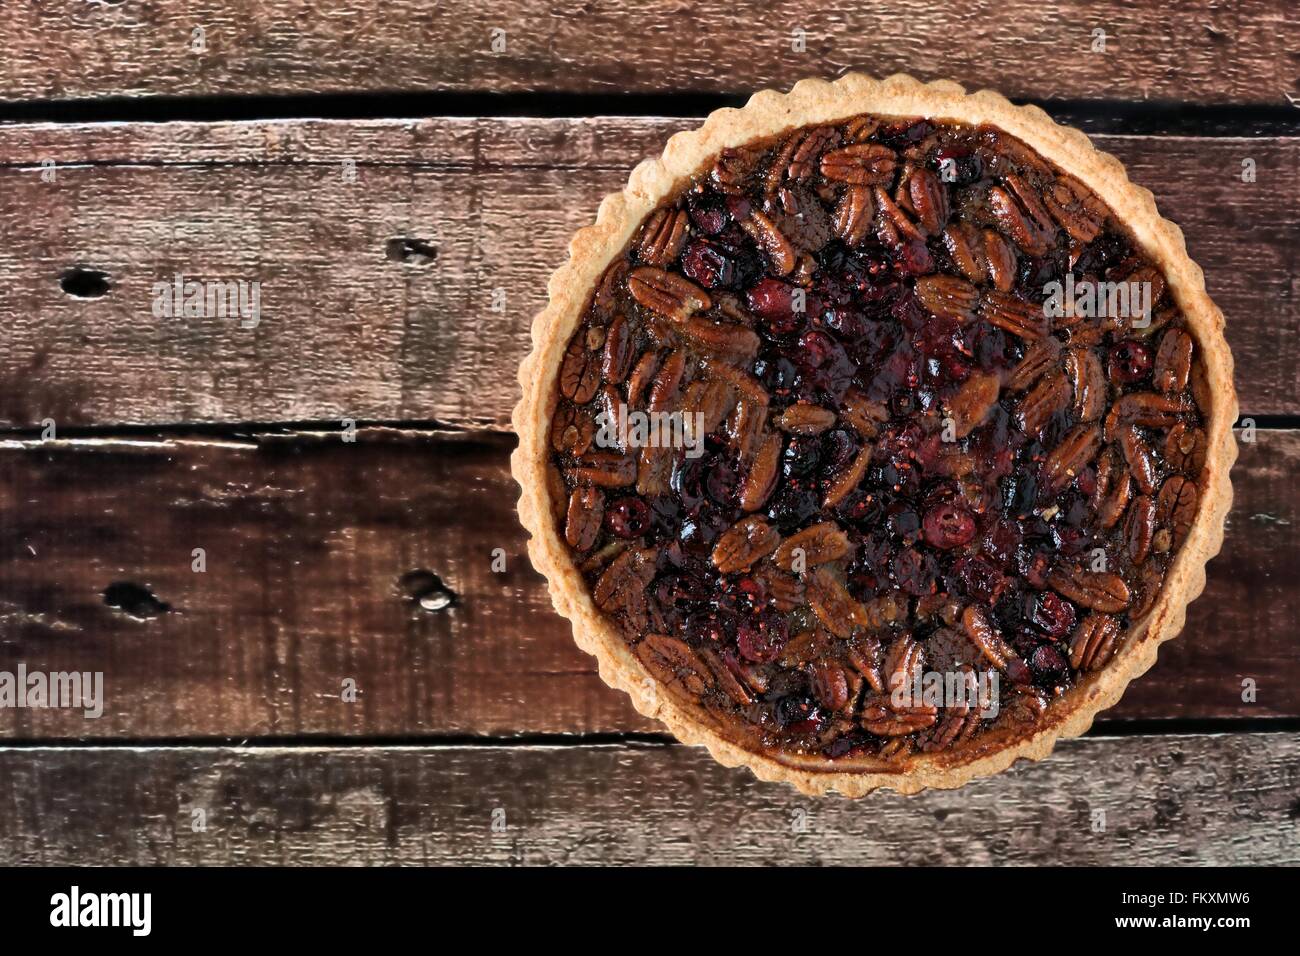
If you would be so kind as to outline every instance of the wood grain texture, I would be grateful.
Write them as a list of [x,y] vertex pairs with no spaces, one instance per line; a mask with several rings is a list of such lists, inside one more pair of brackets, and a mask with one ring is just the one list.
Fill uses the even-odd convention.
[[[223,749],[0,749],[0,863],[55,864],[776,864],[879,864],[1273,865],[1299,863],[1300,737],[1291,733],[1232,735],[1095,738],[1066,742],[1043,764],[1023,765],[955,792],[929,792],[907,799],[883,792],[857,801],[803,798],[787,787],[758,783],[747,771],[722,768],[701,750],[672,746]],[[192,830],[195,809],[205,810],[206,830]],[[492,832],[493,811],[503,811],[505,832]]]
[[[518,0],[424,5],[348,0],[322,7],[307,0],[168,2],[164,0],[129,0],[114,3],[6,4],[0,12],[0,31],[7,57],[0,62],[0,97],[11,99],[371,91],[741,92],[859,68],[880,75],[904,70],[926,78],[948,77],[1022,97],[1144,99],[1285,104],[1284,92],[1296,90],[1294,12],[1284,0],[1248,0],[1228,5],[1202,0],[1173,5],[1150,0],[1088,3],[982,0],[960,5],[931,1],[865,5],[847,0],[746,0],[724,5],[643,4],[632,8],[606,0],[579,4]],[[1093,52],[1094,30],[1106,32],[1106,52]],[[505,31],[504,48],[493,52],[493,30]],[[796,29],[807,34],[802,52],[792,42]],[[201,47],[194,42],[196,27],[203,30]]]
[[[553,613],[542,579],[530,569],[513,507],[518,493],[507,470],[507,438],[364,429],[353,444],[335,434],[260,436],[242,442],[213,440],[8,442],[0,445],[0,670],[103,671],[107,688],[104,716],[90,720],[71,710],[0,709],[0,736],[15,739],[355,736],[491,735],[662,731],[598,679],[590,659],[573,646],[568,623]],[[1209,566],[1209,589],[1191,608],[1187,629],[1102,720],[1300,717],[1293,623],[1299,618],[1300,431],[1260,431],[1257,444],[1245,444],[1234,474],[1236,500],[1224,553]],[[422,610],[402,576],[421,569],[435,573],[458,598],[446,611]],[[135,616],[105,603],[103,591],[114,583],[135,584],[171,610]],[[1242,702],[1243,679],[1258,683],[1257,702]],[[360,691],[356,704],[340,700],[348,677]],[[206,572],[193,571],[194,548],[205,549]],[[502,574],[491,569],[495,548],[506,556]]]
[[[603,118],[582,120],[509,119],[0,127],[0,424],[30,428],[48,417],[63,425],[133,423],[418,420],[505,430],[516,396],[515,369],[527,349],[530,319],[544,304],[546,278],[563,261],[570,235],[592,219],[601,196],[622,187],[630,167],[694,120]],[[1181,224],[1228,323],[1245,414],[1300,414],[1300,209],[1293,185],[1300,163],[1300,140],[1101,136],[1096,140],[1126,162],[1134,179],[1155,189],[1163,213]],[[261,289],[261,322],[243,329],[237,319],[161,319],[152,314],[153,285],[187,278],[257,280]],[[101,298],[75,298],[62,291],[59,278],[73,266],[103,270],[112,286]],[[393,238],[418,238],[437,250],[433,262],[390,259],[387,246]],[[1257,182],[1241,182],[1242,159],[1256,161]],[[55,162],[53,182],[41,178],[44,160]],[[494,289],[505,295],[502,311],[492,311]],[[356,164],[356,182],[344,178],[348,161]]]

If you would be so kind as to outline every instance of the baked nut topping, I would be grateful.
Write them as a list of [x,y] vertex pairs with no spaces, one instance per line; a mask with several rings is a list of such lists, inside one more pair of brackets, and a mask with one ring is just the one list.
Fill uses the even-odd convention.
[[[1055,698],[1112,657],[1195,517],[1200,461],[1179,449],[1204,445],[1202,414],[1191,391],[1198,355],[1157,269],[1091,191],[997,128],[861,115],[728,151],[648,219],[573,333],[560,371],[554,458],[570,496],[561,530],[597,599],[652,674],[724,722],[735,737],[755,746],[835,757],[968,747],[998,723],[1025,718],[1008,700]],[[918,700],[910,692],[927,671],[945,678],[993,670],[1000,700]],[[635,415],[645,435],[619,423]]]

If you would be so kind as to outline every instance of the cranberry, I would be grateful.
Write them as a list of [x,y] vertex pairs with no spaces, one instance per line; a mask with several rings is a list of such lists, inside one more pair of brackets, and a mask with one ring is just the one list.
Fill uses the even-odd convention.
[[1145,378],[1151,370],[1153,361],[1150,350],[1146,345],[1138,341],[1129,339],[1119,342],[1110,349],[1108,364],[1111,379],[1121,384],[1133,384]]
[[984,539],[984,553],[995,560],[1005,570],[1014,567],[1017,550],[1022,540],[1021,530],[1015,523],[999,519],[988,531]]
[[824,470],[828,475],[835,475],[843,471],[857,454],[859,446],[854,434],[845,429],[839,428],[827,432],[821,439],[821,456],[823,460]]
[[686,575],[665,575],[655,585],[655,597],[664,607],[688,608],[704,604],[709,600],[711,588],[703,581]]
[[969,511],[957,504],[943,504],[932,508],[926,512],[923,522],[925,540],[934,547],[948,549],[962,546],[970,542],[974,536],[976,528],[975,522]]
[[1069,670],[1068,664],[1063,655],[1053,646],[1049,644],[1042,644],[1034,651],[1030,661],[1030,669],[1037,682],[1047,685],[1056,684],[1068,676]]
[[747,291],[746,297],[749,308],[763,321],[774,335],[786,335],[797,331],[803,324],[808,304],[806,298],[804,313],[797,313],[794,309],[794,295],[795,287],[772,278],[765,278]]
[[643,534],[649,529],[651,522],[651,510],[645,501],[636,496],[627,496],[614,501],[606,508],[604,520],[605,526],[611,533],[620,538],[628,539],[637,537]]
[[887,523],[890,531],[897,537],[909,544],[914,542],[917,538],[922,526],[922,520],[917,511],[904,501],[899,500],[892,503],[888,509]]
[[765,586],[757,579],[746,576],[736,579],[728,580],[723,586],[717,600],[718,606],[729,613],[745,617],[751,617],[760,612],[766,607],[768,598]]
[[1032,610],[1029,619],[1050,637],[1059,640],[1069,634],[1076,622],[1076,613],[1073,605],[1055,593],[1049,591],[1036,595],[1032,600]]
[[728,214],[721,197],[715,194],[693,194],[688,200],[688,214],[693,224],[705,235],[713,236],[722,232],[728,222]]
[[952,569],[966,594],[974,600],[991,606],[997,603],[1010,582],[997,568],[980,556],[968,556],[958,560]]
[[810,697],[801,694],[786,696],[777,701],[774,710],[774,718],[778,727],[791,734],[800,735],[814,733],[820,729],[824,719],[820,706]]
[[707,645],[724,643],[727,638],[726,630],[717,616],[710,614],[691,614],[686,620],[683,626],[683,631],[686,637],[697,644]]
[[788,628],[783,618],[775,615],[765,615],[741,621],[737,627],[737,646],[740,653],[745,659],[757,663],[770,663],[779,656],[788,639]]
[[905,548],[896,555],[891,562],[891,571],[896,584],[910,594],[920,597],[937,593],[938,565],[932,555],[922,553],[913,548]]
[[936,169],[942,181],[950,182],[959,187],[969,185],[980,179],[983,174],[983,164],[981,158],[967,146],[951,145],[937,151],[934,156]]
[[734,502],[739,479],[739,475],[736,467],[731,461],[719,459],[710,469],[705,479],[705,491],[711,499],[719,504],[727,505]]
[[682,256],[681,265],[682,272],[688,277],[703,286],[711,289],[729,286],[735,281],[735,262],[715,246],[703,240],[696,240],[688,246]]
[[821,507],[821,498],[810,482],[788,481],[777,493],[769,505],[767,515],[784,535],[791,533],[819,511]]
[[820,439],[813,436],[794,436],[783,451],[782,462],[782,470],[785,477],[804,478],[812,476],[817,472],[821,460],[822,446]]

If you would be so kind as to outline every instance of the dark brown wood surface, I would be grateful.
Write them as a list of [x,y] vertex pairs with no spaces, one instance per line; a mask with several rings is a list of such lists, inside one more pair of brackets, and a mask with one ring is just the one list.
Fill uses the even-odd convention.
[[[69,98],[126,95],[406,91],[741,92],[859,68],[880,75],[904,70],[927,79],[948,76],[1022,97],[1113,98],[1281,104],[1296,88],[1294,9],[1284,0],[1243,0],[1237,3],[1110,0],[1088,3],[1028,0],[864,4],[847,0],[750,0],[698,8],[677,4],[567,3],[507,0],[426,5],[347,0],[323,6],[306,0],[169,2],[164,0],[55,4],[9,3],[0,8],[0,33],[8,43],[0,68],[0,98]],[[1106,31],[1105,52],[1094,51],[1096,30]],[[795,30],[805,34],[802,52],[795,48]],[[50,56],[53,37],[62,49]]]
[[[551,611],[543,580],[529,568],[514,508],[517,492],[508,472],[508,438],[378,429],[345,443],[340,432],[228,440],[32,441],[0,445],[0,526],[6,530],[0,562],[0,669],[105,671],[106,714],[91,721],[70,710],[0,710],[0,735],[18,739],[92,738],[363,736],[606,733],[660,730],[600,681],[589,658],[574,647],[567,623]],[[1187,630],[1104,719],[1300,718],[1292,623],[1298,619],[1300,432],[1263,430],[1243,451],[1234,475],[1236,501],[1223,554],[1211,564],[1208,592],[1191,607]],[[457,598],[442,611],[422,610],[403,577],[432,571]],[[113,583],[135,584],[171,610],[142,614],[106,605],[102,592]],[[359,704],[342,703],[340,690],[348,677],[358,684]],[[1244,703],[1242,682],[1249,677],[1258,685],[1257,699]],[[194,548],[204,548],[205,572],[192,571]],[[492,571],[497,548],[505,570]]]
[[[88,3],[0,3],[0,115],[21,122],[0,124],[0,669],[104,671],[105,714],[91,721],[72,711],[0,708],[0,863],[933,863],[935,842],[969,863],[1300,863],[1300,660],[1294,635],[1300,616],[1300,287],[1300,134],[1295,13],[1284,0],[898,3],[739,0],[731,5],[364,2],[113,0]],[[1063,743],[1052,758],[949,793],[813,801],[673,743],[598,679],[526,561],[508,466],[515,371],[567,240],[639,161],[713,105],[848,69],[952,78],[1082,117],[1182,228],[1227,319],[1243,413],[1265,426],[1242,449],[1225,547],[1183,633],[1088,737]],[[261,323],[155,317],[151,288],[176,277],[259,281]],[[343,419],[362,422],[356,442],[344,441]]]
[[[933,791],[909,798],[881,792],[859,801],[803,798],[788,788],[759,783],[745,770],[722,768],[700,749],[663,745],[199,749],[195,748],[48,748],[0,750],[0,863],[85,864],[88,858],[126,864],[771,864],[1032,864],[1294,864],[1300,861],[1297,796],[1300,743],[1292,734],[1093,738],[1063,742],[1047,763],[1020,766],[957,791]],[[82,813],[70,795],[89,793],[111,813]]]
[[[601,196],[622,187],[632,166],[693,120],[607,119],[581,120],[459,120],[0,127],[0,325],[7,331],[0,355],[0,423],[29,428],[50,417],[60,426],[138,423],[417,420],[505,430],[516,395],[515,369],[527,350],[530,319],[544,303],[546,278],[564,259],[571,232],[592,220]],[[1163,212],[1182,225],[1227,323],[1237,365],[1251,372],[1238,378],[1243,412],[1255,415],[1300,414],[1300,210],[1293,182],[1300,165],[1300,139],[1103,136],[1097,140],[1127,163],[1133,179],[1154,189]],[[151,290],[177,276],[260,281],[262,320],[250,330],[233,318],[190,320],[154,317]],[[76,298],[64,292],[59,279],[76,266],[106,272],[111,288],[100,298]],[[437,250],[432,262],[389,258],[389,241],[418,238]],[[1256,161],[1256,182],[1241,181],[1243,158]],[[504,311],[491,311],[495,289],[504,290]],[[42,177],[42,160],[54,161],[53,182]],[[348,160],[356,162],[356,182],[344,178]]]

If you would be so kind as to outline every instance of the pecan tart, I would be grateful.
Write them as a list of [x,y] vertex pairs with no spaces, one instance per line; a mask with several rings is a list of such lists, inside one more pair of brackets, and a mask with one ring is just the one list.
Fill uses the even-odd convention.
[[550,279],[550,304],[536,319],[514,422],[521,442],[512,460],[533,562],[605,680],[686,742],[706,745],[718,760],[812,792],[950,787],[1048,753],[1056,738],[1079,734],[1155,661],[1158,644],[1176,635],[1222,541],[1237,408],[1222,320],[1176,227],[1159,216],[1150,193],[1130,183],[1119,163],[1039,110],[952,85],[850,75],[836,82],[804,81],[784,96],[768,91],[670,140],[571,242],[571,260]]

